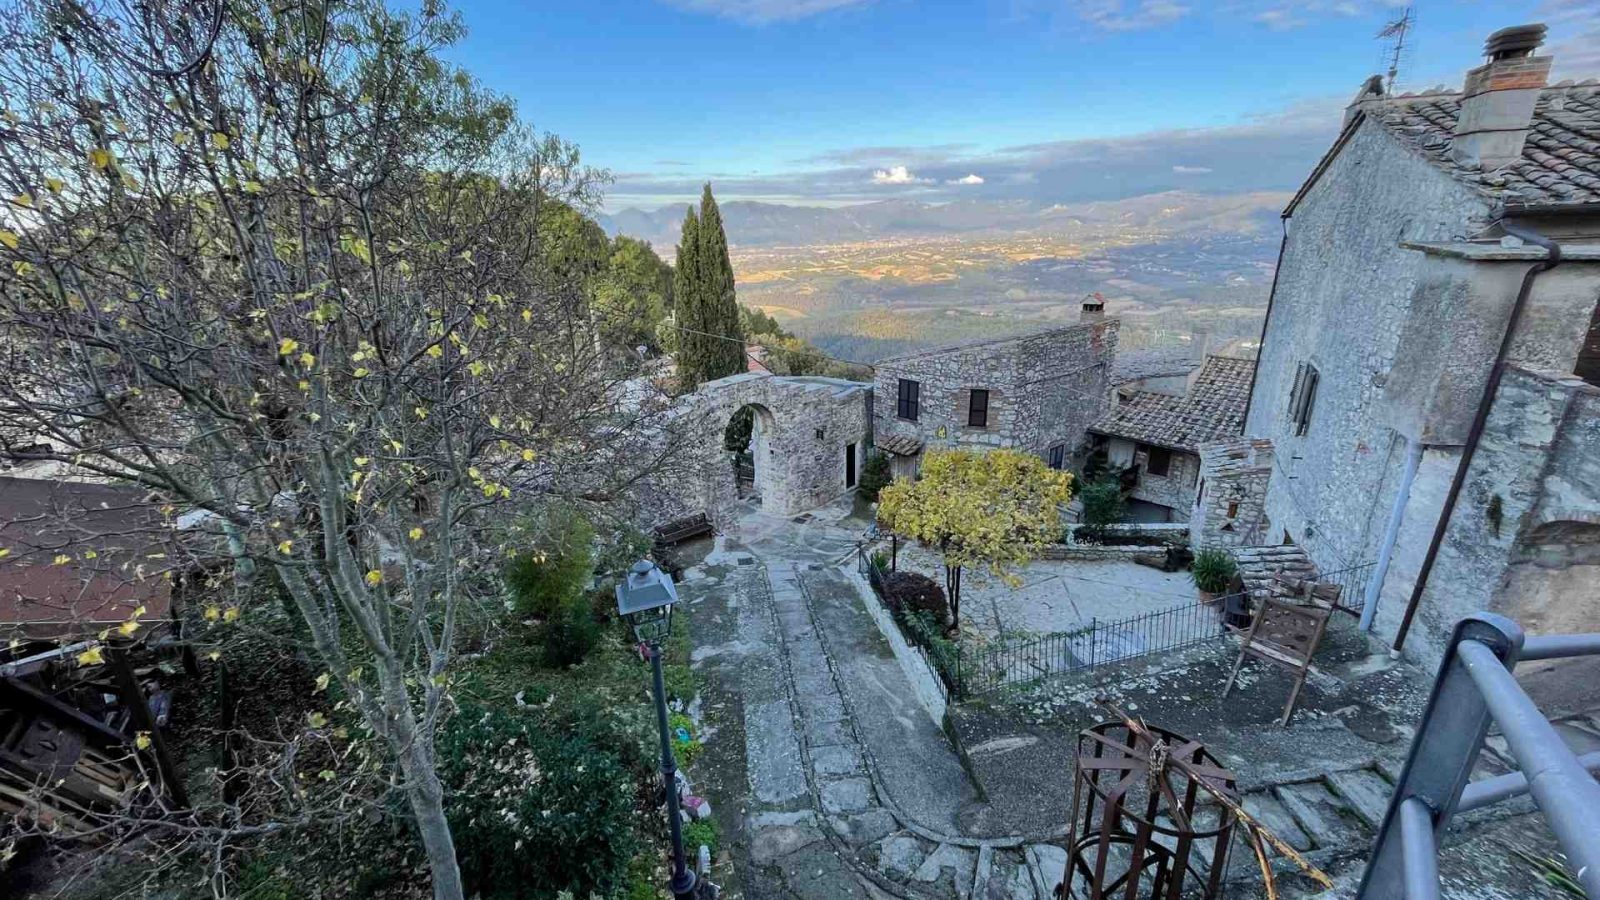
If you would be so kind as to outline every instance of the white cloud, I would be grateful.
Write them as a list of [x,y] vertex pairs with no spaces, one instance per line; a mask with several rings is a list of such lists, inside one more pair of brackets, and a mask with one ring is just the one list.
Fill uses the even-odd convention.
[[801,19],[848,7],[864,5],[873,0],[666,0],[669,4],[688,11],[715,15],[750,23],[764,23],[776,21]]
[[899,185],[923,183],[928,183],[933,179],[919,178],[909,171],[908,167],[904,165],[895,165],[886,170],[882,169],[873,171],[872,180],[873,184],[888,185]]
[[974,173],[960,178],[947,180],[946,184],[959,185],[980,185],[986,182],[984,178]]
[[1202,166],[1173,165],[1172,168],[1173,173],[1181,175],[1188,175],[1209,174],[1213,172],[1213,168]]
[[1190,12],[1190,8],[1170,0],[1140,0],[1135,4],[1129,5],[1120,0],[1079,0],[1075,5],[1079,17],[1094,26],[1107,31],[1130,31],[1157,27],[1171,23],[1185,16]]

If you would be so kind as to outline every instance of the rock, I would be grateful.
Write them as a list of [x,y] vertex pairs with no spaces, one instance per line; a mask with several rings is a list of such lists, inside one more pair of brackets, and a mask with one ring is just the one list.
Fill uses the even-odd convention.
[[819,747],[812,750],[811,758],[814,771],[819,776],[846,776],[859,774],[864,770],[860,754],[849,745]]
[[901,834],[887,838],[879,844],[878,870],[896,880],[906,879],[919,868],[926,855],[920,843],[914,838],[908,835]]
[[975,859],[973,850],[949,844],[941,844],[934,852],[927,857],[912,875],[913,880],[921,882],[933,882],[939,880],[944,872],[948,870],[953,873],[953,881],[959,891],[965,892],[971,885]]
[[1035,844],[1027,847],[1026,854],[1039,896],[1046,897],[1053,897],[1057,886],[1064,880],[1067,862],[1067,852],[1063,848],[1048,844]]
[[870,783],[865,778],[847,778],[822,783],[819,791],[824,811],[830,814],[858,812],[867,809],[872,805],[873,795]]
[[1278,798],[1299,823],[1318,848],[1339,848],[1354,842],[1360,836],[1355,826],[1347,820],[1340,801],[1320,782],[1306,782],[1275,787]]
[[806,826],[780,825],[757,830],[752,835],[750,852],[753,861],[762,865],[775,861],[822,839],[823,835],[819,830]]
[[860,846],[880,840],[899,829],[899,824],[888,810],[881,807],[854,814],[833,816],[829,820],[836,833],[852,846]]

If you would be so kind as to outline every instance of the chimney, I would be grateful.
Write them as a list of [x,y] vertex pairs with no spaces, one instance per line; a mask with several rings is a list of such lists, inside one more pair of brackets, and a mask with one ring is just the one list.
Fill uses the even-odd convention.
[[1105,301],[1101,292],[1095,292],[1086,296],[1082,302],[1080,312],[1080,320],[1086,322],[1098,321],[1104,318]]
[[1553,58],[1548,56],[1535,57],[1532,52],[1542,44],[1547,28],[1542,23],[1504,28],[1490,35],[1485,44],[1487,63],[1467,73],[1459,114],[1450,153],[1457,164],[1476,165],[1485,171],[1497,169],[1522,157],[1524,143],[1529,133],[1534,109],[1540,93],[1547,84]]

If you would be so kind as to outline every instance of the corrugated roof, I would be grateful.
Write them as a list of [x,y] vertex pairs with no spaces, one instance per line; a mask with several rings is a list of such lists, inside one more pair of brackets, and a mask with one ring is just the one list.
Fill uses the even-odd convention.
[[1197,452],[1200,445],[1242,434],[1249,394],[1253,360],[1209,355],[1187,394],[1181,397],[1142,391],[1134,391],[1090,427],[1093,432],[1190,452]]

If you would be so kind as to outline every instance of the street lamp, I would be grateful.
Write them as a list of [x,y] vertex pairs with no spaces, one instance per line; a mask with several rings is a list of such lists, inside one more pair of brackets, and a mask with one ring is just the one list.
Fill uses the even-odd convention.
[[662,774],[673,855],[673,867],[669,888],[676,900],[694,900],[698,895],[695,875],[686,864],[681,825],[680,800],[676,782],[676,767],[670,741],[668,713],[665,694],[661,644],[670,634],[673,607],[679,598],[671,578],[652,562],[641,559],[631,567],[624,582],[616,587],[617,606],[619,613],[632,628],[637,638],[646,649],[652,664],[654,694],[660,737]]

